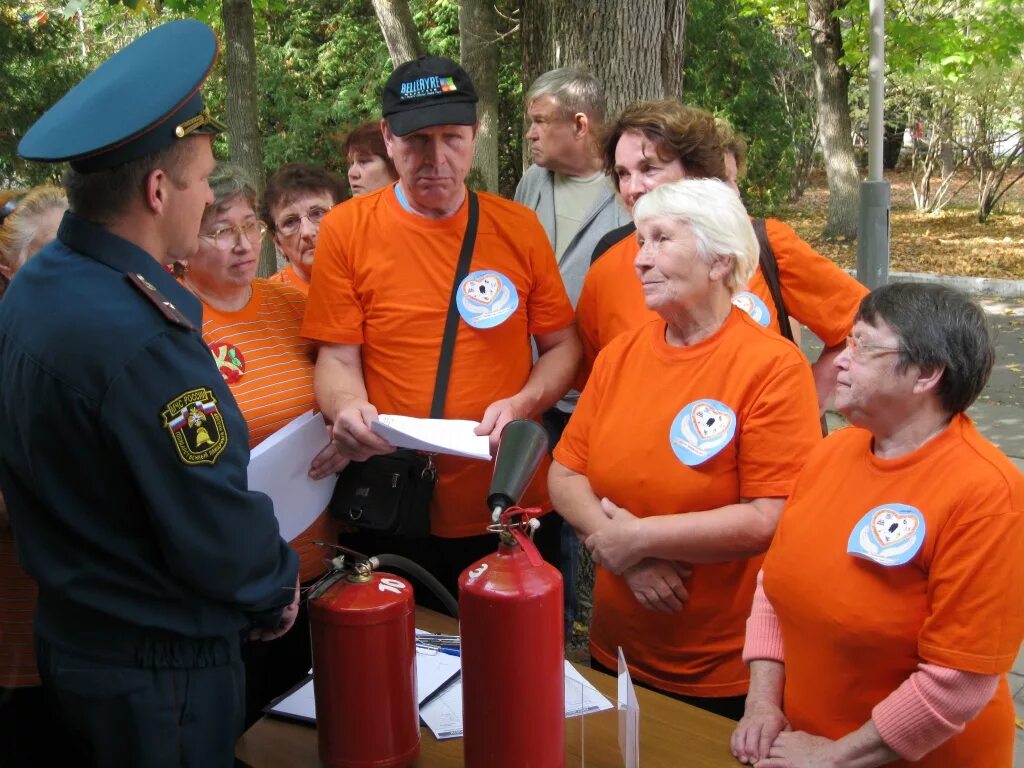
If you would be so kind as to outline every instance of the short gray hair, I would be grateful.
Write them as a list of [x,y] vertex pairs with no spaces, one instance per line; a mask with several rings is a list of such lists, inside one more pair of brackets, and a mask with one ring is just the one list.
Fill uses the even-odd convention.
[[718,179],[689,179],[663,184],[640,198],[633,209],[634,221],[638,224],[649,218],[667,218],[686,223],[693,231],[698,243],[698,252],[705,261],[711,262],[715,256],[731,255],[733,259],[732,271],[723,283],[732,293],[743,289],[759,264],[759,246],[748,215],[740,199],[730,187]]
[[257,194],[255,185],[248,174],[237,165],[229,162],[218,162],[208,179],[208,182],[214,197],[213,203],[207,207],[204,216],[204,224],[208,217],[214,215],[222,209],[228,202],[241,198],[248,202],[253,211],[257,211]]
[[943,285],[911,283],[892,283],[875,289],[863,299],[855,319],[878,328],[879,320],[890,326],[899,339],[896,371],[903,374],[912,365],[924,370],[941,369],[942,373],[937,390],[937,396],[944,410],[950,414],[963,413],[985,388],[995,360],[994,344],[983,309],[966,294]]
[[570,119],[579,112],[585,113],[590,121],[598,125],[604,122],[606,107],[605,93],[601,84],[593,75],[578,69],[566,67],[551,70],[540,75],[529,88],[525,98],[527,107],[536,99],[548,96],[554,100],[561,117],[565,119]]

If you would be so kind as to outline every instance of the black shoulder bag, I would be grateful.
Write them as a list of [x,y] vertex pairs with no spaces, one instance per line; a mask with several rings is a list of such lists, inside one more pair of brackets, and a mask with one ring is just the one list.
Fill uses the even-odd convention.
[[[391,454],[375,456],[363,462],[351,462],[340,474],[329,508],[334,518],[380,534],[413,538],[427,536],[430,531],[430,505],[437,478],[436,468],[430,456],[413,450],[400,449]],[[468,220],[449,301],[429,418],[443,418],[459,317],[456,301],[459,286],[469,272],[479,219],[478,200],[475,192],[469,191]]]

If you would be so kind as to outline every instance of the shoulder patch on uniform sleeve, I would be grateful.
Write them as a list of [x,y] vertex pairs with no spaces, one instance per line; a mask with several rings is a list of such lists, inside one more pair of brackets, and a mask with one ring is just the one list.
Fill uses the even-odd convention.
[[167,404],[162,411],[163,425],[168,431],[181,461],[187,465],[214,464],[227,445],[228,439],[226,427],[217,407],[217,402],[212,391],[204,386],[186,391]]
[[126,277],[132,285],[144,295],[161,313],[168,321],[191,330],[197,330],[194,324],[148,280],[141,273],[126,273]]

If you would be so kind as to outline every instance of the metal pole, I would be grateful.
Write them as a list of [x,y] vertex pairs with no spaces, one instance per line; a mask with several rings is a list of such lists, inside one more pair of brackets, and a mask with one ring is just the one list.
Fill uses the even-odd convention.
[[888,281],[890,205],[890,184],[883,179],[884,64],[884,0],[870,0],[869,97],[869,157],[868,180],[861,182],[858,240],[857,278],[870,289],[884,284]]

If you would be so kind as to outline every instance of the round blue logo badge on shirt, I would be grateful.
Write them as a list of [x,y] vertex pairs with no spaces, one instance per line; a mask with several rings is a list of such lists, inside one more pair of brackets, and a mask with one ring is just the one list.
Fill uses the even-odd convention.
[[461,316],[471,327],[485,329],[499,325],[515,312],[519,304],[519,297],[514,285],[504,274],[491,270],[480,270],[469,274],[460,284],[456,299],[456,305]]
[[714,399],[699,399],[685,406],[674,419],[670,429],[670,443],[673,451],[679,460],[687,466],[698,466],[719,453],[734,438],[736,427],[736,418],[734,412],[726,405]]
[[855,526],[849,538],[847,548],[848,554],[888,566],[904,565],[915,556],[923,544],[925,536],[925,519],[917,508],[902,503],[887,503],[871,509]]
[[762,326],[767,327],[771,321],[771,314],[768,308],[762,300],[756,294],[746,291],[742,291],[735,294],[732,299],[732,304],[743,310]]

